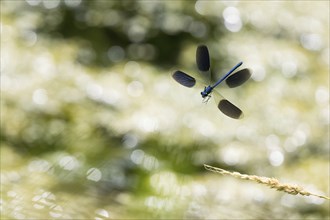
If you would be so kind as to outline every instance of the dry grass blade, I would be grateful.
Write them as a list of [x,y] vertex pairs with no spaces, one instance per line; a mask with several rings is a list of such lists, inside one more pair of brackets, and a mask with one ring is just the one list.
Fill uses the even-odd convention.
[[242,174],[238,172],[232,172],[219,168],[204,164],[205,169],[214,172],[219,173],[225,175],[229,175],[238,178],[242,179],[255,181],[255,182],[266,185],[279,191],[283,191],[290,194],[295,195],[299,194],[305,196],[314,196],[328,200],[330,200],[330,198],[325,196],[314,194],[309,192],[305,190],[301,187],[296,185],[284,184],[280,183],[277,179],[273,178],[264,177],[253,175]]

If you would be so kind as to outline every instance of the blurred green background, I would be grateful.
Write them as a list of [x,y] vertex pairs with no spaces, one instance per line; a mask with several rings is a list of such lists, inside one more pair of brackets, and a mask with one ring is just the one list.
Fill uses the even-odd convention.
[[[1,219],[171,219],[329,219],[329,202],[319,198],[288,195],[258,184],[211,173],[202,168],[204,163],[234,171],[277,178],[282,182],[298,184],[312,192],[329,196],[329,6],[329,1],[127,1],[35,0],[17,1],[1,0]],[[241,60],[252,72],[252,78],[240,88],[228,89],[220,86],[218,91],[242,109],[245,115],[242,120],[234,120],[222,114],[212,101],[203,105],[199,90],[181,87],[169,75],[177,69],[196,74],[195,51],[199,43],[208,45],[212,59],[211,64],[219,77]]]

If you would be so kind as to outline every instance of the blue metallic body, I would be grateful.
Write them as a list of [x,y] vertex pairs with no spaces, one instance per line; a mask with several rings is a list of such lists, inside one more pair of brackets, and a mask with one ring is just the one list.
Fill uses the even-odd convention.
[[217,86],[224,80],[234,71],[240,66],[244,63],[242,62],[239,63],[235,66],[226,74],[221,78],[212,86],[210,85],[204,88],[204,89],[201,93],[202,98],[206,99],[206,101],[210,98],[210,94],[216,86]]

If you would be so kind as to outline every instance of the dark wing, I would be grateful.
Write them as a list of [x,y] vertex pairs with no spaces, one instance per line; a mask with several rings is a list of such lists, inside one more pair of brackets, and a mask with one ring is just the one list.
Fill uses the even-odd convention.
[[237,119],[242,118],[243,116],[243,114],[241,110],[237,107],[227,100],[225,99],[219,100],[218,107],[222,113],[223,112],[226,115],[232,118]]
[[205,45],[199,45],[196,51],[196,60],[197,66],[200,71],[208,71],[210,68],[210,61],[208,49]]
[[239,71],[230,76],[226,79],[226,84],[231,88],[233,88],[241,85],[247,81],[251,76],[249,69],[243,69]]
[[172,75],[172,76],[174,79],[175,80],[182,85],[191,88],[189,87],[193,87],[196,83],[196,82],[195,78],[192,77],[185,73],[181,71],[175,71]]

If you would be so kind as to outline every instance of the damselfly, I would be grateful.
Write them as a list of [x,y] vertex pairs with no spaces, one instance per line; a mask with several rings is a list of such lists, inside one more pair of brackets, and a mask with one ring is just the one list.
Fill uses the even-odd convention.
[[[243,69],[234,73],[233,72],[244,63],[240,61],[238,64],[212,85],[213,84],[206,85],[201,93],[202,99],[203,97],[203,102],[207,102],[211,98],[211,94],[215,94],[218,109],[226,115],[232,118],[237,119],[242,118],[243,114],[241,110],[218,93],[215,89],[221,82],[225,80],[226,84],[231,88],[233,88],[241,85],[249,79],[251,75],[249,69]],[[209,77],[211,73],[210,66],[210,58],[209,54],[208,49],[205,45],[199,45],[196,51],[196,63],[201,75],[209,75]],[[196,79],[193,77],[179,70],[173,73],[172,76],[178,83],[186,87],[190,88],[196,86]]]

